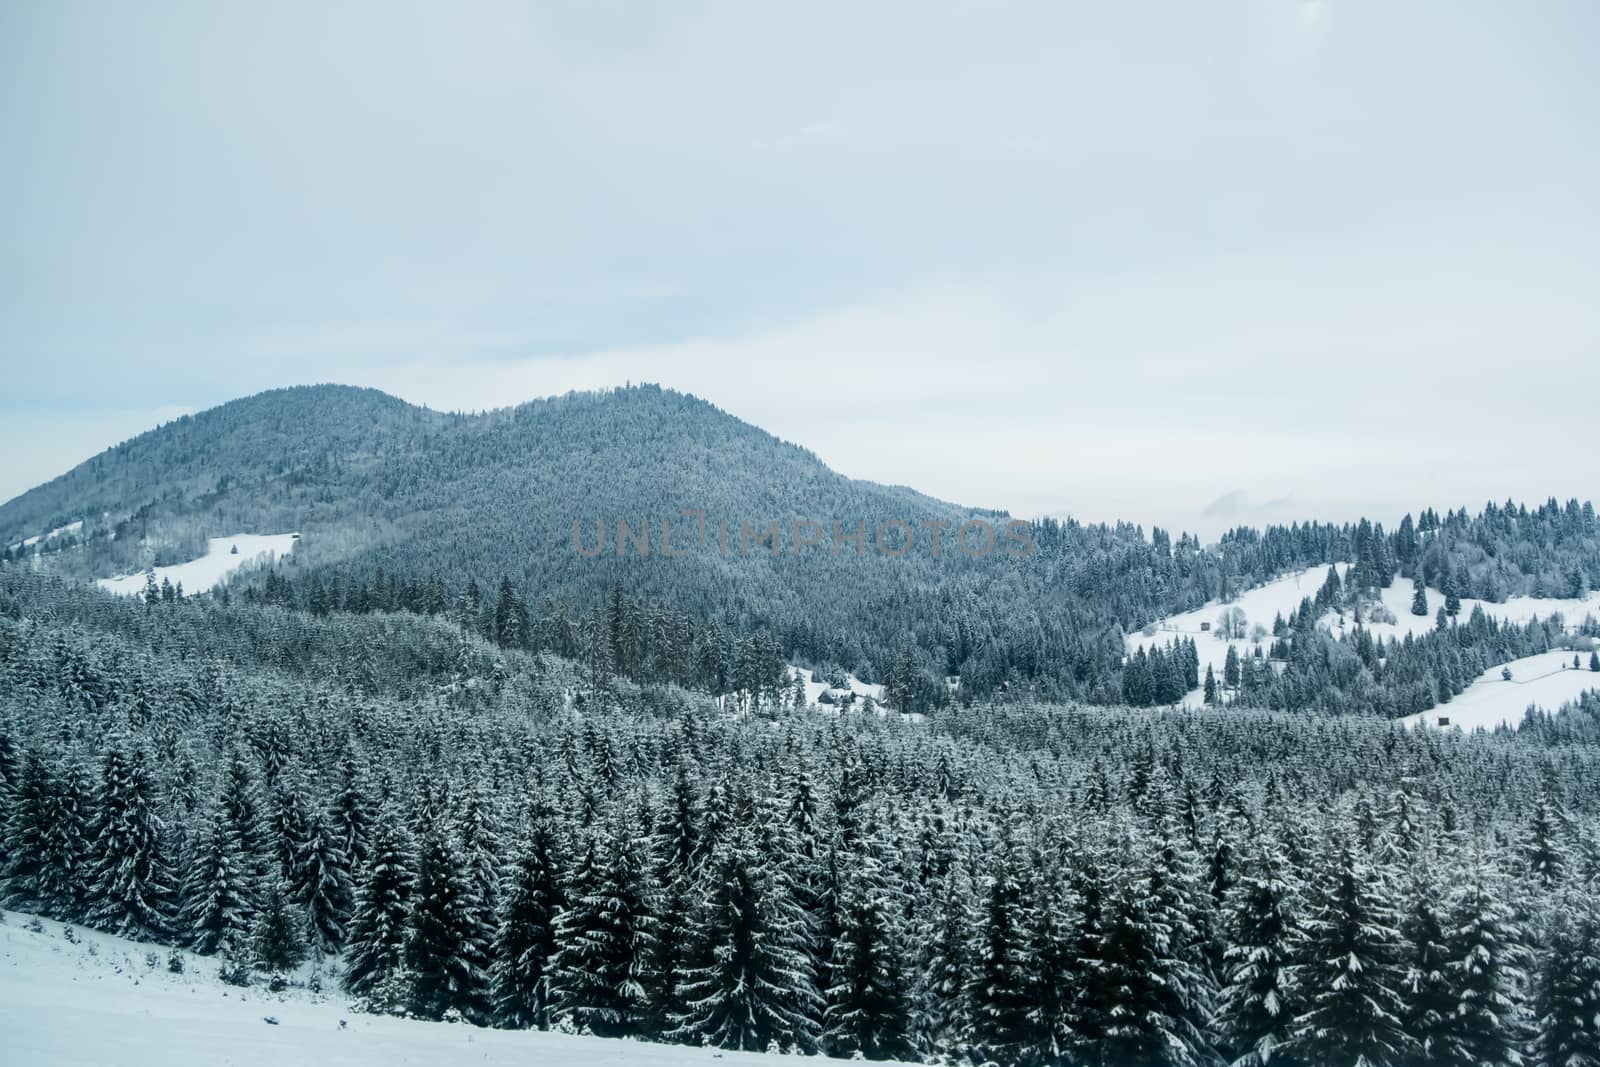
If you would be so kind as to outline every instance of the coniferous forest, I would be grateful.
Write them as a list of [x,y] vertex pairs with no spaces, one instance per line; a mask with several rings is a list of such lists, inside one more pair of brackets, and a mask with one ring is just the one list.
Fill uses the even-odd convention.
[[[224,981],[270,987],[319,959],[364,1011],[742,1049],[929,1062],[1027,1064],[1589,1064],[1600,1062],[1600,705],[1590,699],[1493,735],[1406,730],[1377,715],[1235,706],[1190,713],[1011,700],[948,704],[924,715],[795,707],[781,656],[735,642],[721,693],[652,644],[651,669],[620,663],[604,614],[571,658],[539,643],[493,640],[473,613],[303,609],[267,597],[113,599],[70,581],[7,566],[0,573],[0,882],[6,907],[212,956]],[[1534,632],[1482,639],[1537,642]]]

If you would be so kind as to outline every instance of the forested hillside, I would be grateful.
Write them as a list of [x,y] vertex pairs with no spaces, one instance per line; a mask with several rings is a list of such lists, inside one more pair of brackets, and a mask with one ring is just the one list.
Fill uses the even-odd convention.
[[[655,658],[645,674],[709,688],[717,667],[688,667],[697,649],[763,638],[777,657],[889,683],[918,709],[990,695],[1161,704],[1170,686],[1127,677],[1122,637],[1156,618],[1230,596],[1288,570],[1345,559],[1358,565],[1339,597],[1353,601],[1400,578],[1419,578],[1453,597],[1572,596],[1600,586],[1600,527],[1590,504],[1498,505],[1405,517],[1390,532],[1374,521],[1232,530],[1209,547],[1188,533],[1044,519],[1027,526],[1028,552],[1003,539],[1009,515],[946,504],[906,489],[848,480],[815,458],[694,398],[651,386],[561,397],[474,416],[431,413],[373,391],[327,386],[266,392],[156,429],[1,507],[6,556],[46,570],[83,576],[130,571],[199,555],[207,536],[302,530],[296,553],[254,594],[312,611],[471,612],[479,632],[505,646],[580,656],[582,625],[597,610],[617,629],[617,597],[634,606],[641,635],[612,649],[619,671],[635,673],[629,660]],[[1302,626],[1279,649],[1300,656],[1287,681],[1251,683],[1252,703],[1402,715],[1459,690],[1478,660],[1437,646],[1400,657],[1405,677],[1379,678],[1386,652],[1368,653],[1351,634],[1346,656]],[[956,528],[973,519],[1001,531],[995,548],[978,559],[953,548]],[[901,557],[878,551],[876,528],[891,519],[910,524],[916,543]],[[491,615],[507,582],[527,623],[507,641]],[[744,523],[761,532],[772,522],[779,528],[779,551],[740,540]],[[631,540],[624,555],[618,520],[650,530],[651,555]],[[820,545],[794,548],[795,521],[818,522]],[[19,542],[80,519],[83,530],[24,548]],[[848,537],[860,523],[865,544],[834,546],[833,523]],[[677,557],[662,553],[663,522],[671,521]],[[925,523],[945,524],[938,556]],[[1539,648],[1539,637],[1499,644]]]
[[311,615],[261,603],[123,600],[7,566],[0,576],[0,878],[6,906],[141,939],[192,946],[238,985],[287,981],[307,953],[336,961],[343,987],[365,1010],[749,1049],[938,1060],[970,1056],[1020,1064],[1261,1062],[1406,1064],[1442,1061],[1569,1067],[1600,1050],[1600,753],[1592,701],[1515,734],[1466,736],[1400,729],[1379,720],[1234,710],[1183,715],[1024,704],[953,709],[926,721],[714,700],[679,690],[586,679],[582,667],[493,645],[452,620],[391,613]]

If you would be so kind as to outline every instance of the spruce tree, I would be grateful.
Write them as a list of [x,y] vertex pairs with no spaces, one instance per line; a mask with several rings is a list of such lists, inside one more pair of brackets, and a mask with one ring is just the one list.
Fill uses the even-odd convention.
[[761,854],[748,816],[741,816],[717,841],[702,884],[703,902],[697,912],[691,958],[684,984],[684,1010],[672,1035],[678,1040],[748,1051],[766,1051],[770,1046],[809,1052],[816,1045],[816,1018],[822,1007],[808,955],[805,919],[772,859]]
[[1456,1000],[1444,1041],[1446,1062],[1463,1067],[1510,1067],[1520,1063],[1523,1032],[1521,993],[1526,977],[1522,966],[1526,953],[1523,935],[1501,898],[1505,894],[1492,892],[1480,862],[1475,862],[1473,871],[1452,896],[1446,950],[1448,976]]
[[1030,1013],[1034,1001],[1030,984],[1030,947],[1027,940],[1029,921],[1020,861],[1009,821],[1002,823],[999,842],[983,887],[968,994],[972,1043],[991,1059],[1017,1059],[1033,1037]]
[[191,854],[183,885],[183,905],[178,928],[189,948],[203,955],[215,954],[228,943],[241,943],[251,927],[254,915],[251,875],[238,840],[238,833],[225,808],[218,806],[206,833]]
[[1429,613],[1429,608],[1426,587],[1422,578],[1419,574],[1414,580],[1414,587],[1410,610],[1413,615],[1425,618]]
[[303,836],[294,859],[291,889],[293,898],[307,916],[308,947],[315,952],[325,954],[337,953],[342,946],[351,911],[353,893],[348,860],[332,827],[319,815],[312,813],[307,818]]
[[1404,982],[1402,942],[1390,908],[1380,894],[1371,868],[1355,851],[1346,835],[1341,832],[1323,854],[1307,910],[1306,934],[1300,946],[1293,978],[1307,1009],[1297,1018],[1293,1048],[1298,1058],[1321,1067],[1400,1067],[1413,1050],[1404,1028],[1404,1004],[1399,992]]
[[1258,842],[1227,898],[1227,946],[1224,953],[1225,974],[1219,998],[1217,1026],[1224,1054],[1235,1067],[1265,1067],[1269,1064],[1297,1067],[1292,1045],[1297,994],[1292,979],[1294,952],[1299,933],[1292,887],[1285,874],[1286,863],[1275,840],[1268,838]]
[[556,858],[555,840],[545,815],[536,815],[509,875],[501,905],[491,973],[496,1022],[503,1027],[548,1029],[551,1021],[550,968],[556,949],[556,920],[564,904]]
[[274,975],[283,975],[296,969],[305,958],[305,946],[302,934],[304,919],[295,909],[284,884],[275,881],[268,886],[254,925],[251,940],[252,957],[257,968]]
[[426,834],[419,846],[411,898],[412,906],[404,957],[411,984],[411,1010],[423,1018],[439,1019],[452,1012],[472,1022],[485,1022],[489,1016],[487,962],[479,949],[483,938],[469,877],[459,854],[448,839],[436,829]]
[[1406,976],[1403,991],[1405,1006],[1404,1019],[1406,1030],[1416,1045],[1414,1056],[1417,1067],[1432,1067],[1452,1062],[1447,1040],[1456,1006],[1456,998],[1447,964],[1446,926],[1447,918],[1440,887],[1425,859],[1414,872],[1407,890],[1408,903],[1400,927],[1405,943]]
[[567,905],[557,918],[556,937],[558,948],[551,962],[551,993],[557,1014],[580,1031],[610,1037],[639,1034],[649,1016],[647,963],[651,949],[651,918],[646,897],[642,864],[628,826],[616,817],[604,841],[589,839],[566,890]]
[[829,1055],[875,1060],[912,1058],[910,991],[896,904],[889,889],[888,880],[871,848],[857,855],[840,901],[840,936],[834,947],[831,971],[833,984],[827,993],[822,1045]]
[[91,901],[89,920],[95,927],[127,938],[159,940],[170,932],[170,909],[175,888],[163,838],[165,825],[157,813],[144,751],[136,747],[129,755],[115,749],[107,753],[102,766],[102,778],[96,801],[98,823],[93,852],[96,858],[89,890]]
[[373,836],[371,858],[356,896],[347,939],[343,986],[349,993],[367,996],[375,993],[386,983],[396,980],[403,970],[413,873],[410,853],[398,826],[399,818],[387,813],[379,822]]
[[1590,895],[1573,893],[1558,902],[1552,914],[1546,947],[1537,973],[1532,1007],[1534,1018],[1533,1062],[1538,1067],[1600,1067],[1600,912]]
[[15,787],[11,790],[9,816],[2,827],[4,864],[0,869],[1,900],[7,908],[29,911],[64,920],[75,918],[83,896],[86,847],[83,838],[82,819],[71,782],[56,775],[40,755],[31,751],[24,757]]

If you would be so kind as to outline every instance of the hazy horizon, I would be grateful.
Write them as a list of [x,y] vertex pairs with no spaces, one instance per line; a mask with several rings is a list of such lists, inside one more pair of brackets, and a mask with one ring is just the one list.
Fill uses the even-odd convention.
[[741,5],[482,3],[444,10],[291,3],[249,13],[202,5],[21,5],[0,11],[0,222],[7,231],[0,310],[2,497],[11,497],[161,420],[271,387],[330,380],[373,386],[440,409],[470,409],[646,379],[688,391],[813,452],[838,471],[964,503],[1211,532],[1234,525],[1596,495],[1585,440],[1600,353],[1600,153],[1588,106],[1600,84],[1587,52],[1600,20],[1592,5],[1248,3],[1222,10],[983,4],[808,7],[804,16]]

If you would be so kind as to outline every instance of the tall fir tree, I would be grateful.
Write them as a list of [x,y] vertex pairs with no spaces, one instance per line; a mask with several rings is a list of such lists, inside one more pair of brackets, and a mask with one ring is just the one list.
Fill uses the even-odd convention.
[[501,903],[491,974],[496,1022],[505,1027],[549,1029],[551,1023],[550,969],[556,950],[556,921],[564,905],[555,839],[546,814],[536,813],[510,872]]
[[93,851],[96,858],[89,893],[91,899],[89,921],[98,928],[128,938],[158,940],[170,933],[172,903],[175,887],[163,836],[165,827],[156,807],[144,750],[136,747],[129,754],[113,748],[105,757],[96,804],[98,820]]
[[651,955],[652,918],[646,893],[643,863],[629,827],[620,816],[614,816],[603,839],[590,838],[566,888],[566,906],[557,918],[557,951],[551,962],[551,993],[557,1014],[581,1032],[611,1037],[639,1034],[650,1015],[648,961]]
[[684,1010],[673,1033],[675,1039],[747,1051],[765,1051],[771,1047],[809,1052],[816,1046],[816,1019],[822,1009],[808,955],[805,918],[772,860],[761,854],[748,815],[741,815],[717,840],[702,883],[703,901],[697,912],[691,958],[683,987]]
[[827,992],[822,1045],[828,1054],[847,1058],[856,1055],[869,1060],[910,1059],[913,1055],[910,988],[899,921],[900,910],[887,877],[871,846],[857,855],[840,901],[840,936],[834,947],[831,971],[833,984]]
[[1225,902],[1228,910],[1224,981],[1219,998],[1217,1027],[1225,1057],[1235,1067],[1298,1067],[1292,1048],[1297,992],[1291,979],[1295,948],[1300,932],[1294,903],[1295,895],[1278,842],[1269,835],[1256,842]]
[[1569,893],[1553,907],[1546,944],[1536,976],[1532,1008],[1534,1017],[1533,1062],[1537,1067],[1600,1067],[1600,909],[1589,894]]
[[398,982],[404,967],[411,892],[414,875],[411,856],[399,825],[400,821],[393,813],[386,813],[379,821],[371,842],[371,856],[356,896],[346,944],[343,985],[348,992],[365,996],[375,994],[385,983]]
[[1305,1011],[1297,1018],[1293,1049],[1301,1060],[1329,1067],[1401,1067],[1414,1050],[1404,1027],[1404,1005],[1400,992],[1404,981],[1403,946],[1391,907],[1381,894],[1383,887],[1343,830],[1323,849],[1307,909],[1306,935],[1300,945],[1293,978],[1304,999]]
[[486,939],[467,869],[452,841],[436,828],[425,836],[419,845],[412,894],[412,906],[404,959],[411,983],[411,1010],[420,1017],[438,1019],[452,1013],[479,1024],[489,1019],[487,960],[480,949]]
[[1525,1030],[1521,994],[1527,977],[1524,968],[1527,952],[1524,935],[1503,900],[1506,894],[1492,891],[1482,861],[1478,859],[1451,897],[1446,947],[1446,966],[1455,1002],[1444,1040],[1445,1061],[1457,1067],[1515,1067],[1520,1064]]
[[218,806],[206,833],[191,852],[183,884],[183,905],[178,926],[185,941],[192,950],[204,955],[216,954],[226,945],[242,943],[251,928],[255,913],[253,877],[238,839],[238,832],[225,807]]
[[1030,1018],[1034,994],[1030,987],[1031,947],[1027,939],[1030,925],[1022,866],[1010,817],[1003,817],[999,831],[1000,835],[983,888],[968,991],[972,1043],[990,1058],[1015,1059],[1033,1042],[1033,1025]]

